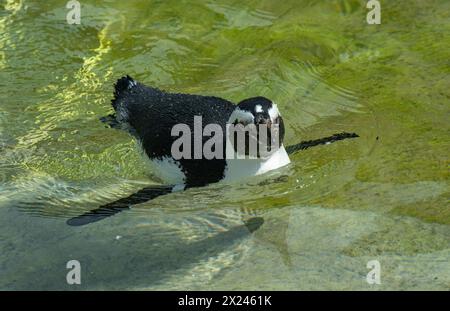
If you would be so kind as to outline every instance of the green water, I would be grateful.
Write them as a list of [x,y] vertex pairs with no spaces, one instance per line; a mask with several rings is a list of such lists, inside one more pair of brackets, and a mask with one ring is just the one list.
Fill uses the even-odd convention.
[[[263,289],[286,290],[335,289],[387,290],[392,289],[450,289],[449,123],[450,119],[450,0],[381,1],[382,25],[367,25],[365,1],[352,0],[232,1],[81,1],[81,25],[66,24],[66,1],[38,1],[0,0],[0,289],[70,289]],[[82,227],[69,227],[66,219],[132,193],[156,182],[145,168],[132,139],[125,133],[106,128],[97,119],[111,111],[112,83],[126,73],[144,83],[171,91],[215,95],[234,101],[261,94],[277,102],[287,126],[286,145],[345,131],[358,133],[360,138],[312,148],[292,155],[290,166],[241,184],[219,184],[163,196],[105,220]],[[66,284],[66,263],[74,258],[81,263],[81,285]],[[381,262],[381,285],[369,285],[366,281],[369,260]],[[256,216],[265,218],[264,224],[251,234],[242,222]]]

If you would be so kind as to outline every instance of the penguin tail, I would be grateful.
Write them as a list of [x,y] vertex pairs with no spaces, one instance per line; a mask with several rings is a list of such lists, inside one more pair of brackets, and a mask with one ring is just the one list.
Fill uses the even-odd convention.
[[117,111],[117,102],[124,92],[131,89],[137,85],[137,83],[133,78],[128,75],[126,75],[117,80],[117,81],[114,86],[114,97],[112,101],[112,105],[115,111],[116,109]]

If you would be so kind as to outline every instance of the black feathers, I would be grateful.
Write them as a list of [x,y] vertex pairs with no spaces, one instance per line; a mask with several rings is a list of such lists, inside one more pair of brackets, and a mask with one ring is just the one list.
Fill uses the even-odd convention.
[[117,109],[117,101],[121,96],[124,91],[128,90],[137,85],[136,81],[128,75],[127,75],[123,77],[119,79],[118,79],[114,86],[115,90],[114,91],[114,98],[112,101],[112,105],[114,109]]
[[[202,116],[202,131],[207,124],[217,124],[222,128],[222,132],[226,133],[226,124],[235,107],[233,103],[217,97],[185,94],[170,93],[138,83],[129,76],[125,76],[118,80],[115,86],[114,98],[112,103],[117,121],[121,128],[125,129],[138,139],[145,153],[150,160],[162,160],[172,157],[171,150],[174,141],[180,137],[171,135],[171,130],[175,125],[184,124],[190,128],[192,133],[194,129],[194,116]],[[224,159],[194,159],[179,159],[179,164],[186,178],[186,186],[201,186],[218,181],[223,178],[226,163]],[[117,127],[115,123],[105,117],[105,121],[112,126]],[[203,143],[210,137],[203,137]],[[225,139],[222,146],[225,151]]]

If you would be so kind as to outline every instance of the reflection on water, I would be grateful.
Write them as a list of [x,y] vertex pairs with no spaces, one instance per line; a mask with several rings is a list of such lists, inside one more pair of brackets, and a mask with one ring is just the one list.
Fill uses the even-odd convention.
[[[9,0],[0,5],[0,249],[1,289],[412,289],[448,289],[450,285],[450,210],[448,206],[448,104],[449,94],[448,58],[448,2],[442,1],[383,3],[383,24],[378,27],[365,25],[365,6],[355,0],[331,1],[263,1],[244,3],[221,1],[141,1],[111,2],[83,1],[81,26],[65,24],[66,7],[59,1],[34,2]],[[238,184],[219,184],[161,196],[112,217],[81,227],[68,227],[64,221],[157,183],[141,160],[134,143],[127,134],[105,128],[98,118],[109,113],[113,81],[126,73],[145,83],[171,91],[220,96],[235,101],[260,94],[277,102],[285,120],[287,145],[344,132],[356,132],[360,137],[299,151],[291,156],[292,164],[278,171]],[[75,288],[65,284],[65,263],[73,258],[82,262],[82,286]],[[367,261],[379,259],[382,269],[382,285],[374,288],[365,283]]]

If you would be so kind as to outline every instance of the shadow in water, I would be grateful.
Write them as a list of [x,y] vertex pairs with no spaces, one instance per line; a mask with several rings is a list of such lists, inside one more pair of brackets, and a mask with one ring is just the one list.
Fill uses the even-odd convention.
[[[243,222],[245,224],[233,226],[227,230],[201,240],[189,243],[180,243],[178,242],[174,244],[168,243],[151,251],[144,251],[139,261],[128,264],[125,268],[132,265],[132,270],[130,270],[129,280],[137,286],[157,286],[162,283],[170,276],[182,275],[184,271],[198,265],[202,262],[215,258],[223,252],[232,249],[236,244],[249,237],[265,223],[264,218],[260,217],[252,217]],[[113,273],[110,278],[118,278]],[[93,278],[91,282],[97,282]]]
[[[128,210],[133,205],[144,203],[155,198],[172,192],[173,186],[153,186],[142,189],[135,193],[129,196],[107,204],[78,216],[72,218],[67,220],[67,224],[73,226],[80,226],[99,221],[110,216],[112,216],[124,210]],[[333,143],[342,140],[350,138],[355,138],[360,137],[355,133],[349,133],[343,132],[327,137],[315,140],[303,141],[297,144],[285,147],[288,154],[294,153],[300,150],[304,150],[314,146]]]

